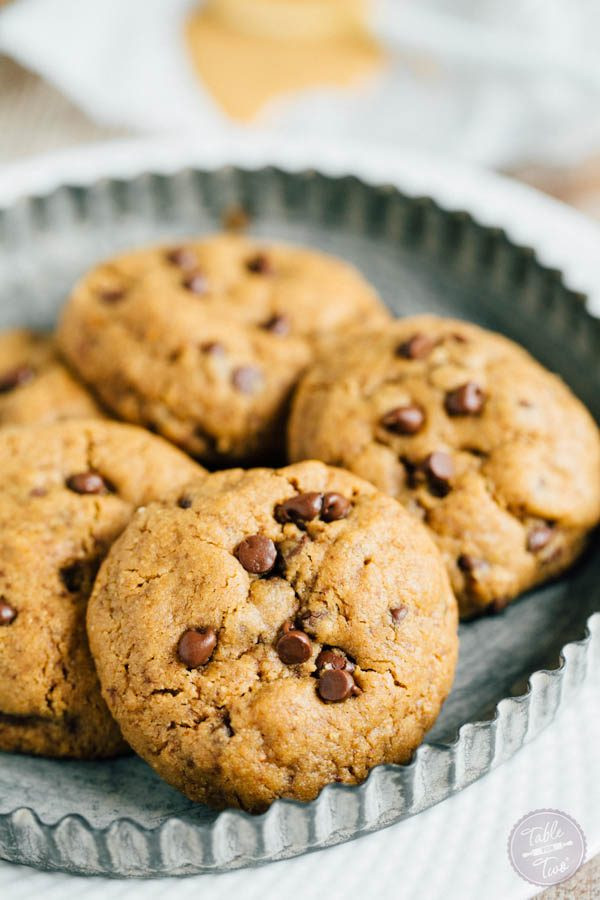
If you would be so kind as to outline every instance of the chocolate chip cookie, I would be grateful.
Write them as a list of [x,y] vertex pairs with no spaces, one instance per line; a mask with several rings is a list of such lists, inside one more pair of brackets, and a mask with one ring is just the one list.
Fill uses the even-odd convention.
[[201,472],[190,459],[165,442],[137,428],[109,422],[86,420],[55,424],[3,429],[0,433],[0,749],[59,757],[64,756],[84,758],[111,756],[123,751],[125,744],[102,699],[85,633],[85,609],[99,563],[138,506],[171,491]]
[[13,424],[43,424],[66,419],[101,417],[101,412],[88,392],[78,383],[58,357],[53,339],[49,336],[22,329],[0,333],[0,427]]
[[310,250],[253,241],[231,233],[175,246],[136,251],[112,260],[91,271],[76,288],[63,314],[58,336],[63,353],[83,379],[118,417],[154,429],[198,458],[212,464],[265,459],[284,446],[284,416],[290,392],[324,337],[388,317],[374,292],[354,268],[344,262]]
[[282,469],[227,470],[188,485],[176,501],[153,504],[137,513],[102,565],[88,609],[88,632],[105,699],[131,745],[161,776],[193,799],[216,807],[233,806],[262,811],[278,796],[310,801],[329,782],[359,783],[376,764],[406,762],[435,719],[451,685],[457,653],[456,605],[440,555],[426,531],[396,502],[352,474],[309,461]]
[[564,571],[582,550],[587,534],[600,518],[600,447],[598,430],[590,415],[559,378],[545,370],[520,347],[501,336],[462,322],[425,316],[397,321],[386,329],[340,346],[306,373],[296,395],[289,424],[289,450],[292,460],[314,457],[346,467],[402,502],[428,525],[444,557],[464,617],[489,609],[499,610],[521,592]]

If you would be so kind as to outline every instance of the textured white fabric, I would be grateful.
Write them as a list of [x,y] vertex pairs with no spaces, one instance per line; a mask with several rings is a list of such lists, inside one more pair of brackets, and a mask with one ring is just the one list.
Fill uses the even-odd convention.
[[204,133],[242,137],[246,134],[329,137],[337,142],[368,139],[386,147],[413,146],[497,166],[536,161],[568,163],[600,147],[600,62],[596,42],[600,27],[600,4],[595,0],[476,0],[375,0],[374,26],[391,53],[392,63],[383,75],[353,91],[313,90],[273,103],[262,119],[250,128],[235,126],[225,118],[198,82],[183,49],[182,22],[193,0],[87,0],[19,0],[0,14],[0,49],[48,79],[101,125],[147,132],[198,129]]

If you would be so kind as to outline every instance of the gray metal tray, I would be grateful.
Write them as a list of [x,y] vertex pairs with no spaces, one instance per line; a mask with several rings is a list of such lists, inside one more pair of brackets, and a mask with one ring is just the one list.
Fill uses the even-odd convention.
[[[115,875],[146,876],[225,870],[285,858],[354,838],[417,813],[460,790],[511,756],[544,728],[585,678],[587,667],[600,664],[600,597],[600,556],[597,541],[577,567],[557,582],[530,593],[501,614],[461,626],[461,654],[455,686],[435,726],[409,766],[378,766],[362,786],[330,785],[315,802],[277,801],[266,814],[254,817],[239,811],[214,812],[193,804],[164,783],[137,757],[98,763],[63,762],[6,754],[0,756],[0,857],[44,868]],[[503,332],[523,343],[544,363],[558,371],[600,419],[600,323],[586,312],[584,298],[565,288],[559,273],[538,265],[533,250],[512,245],[501,230],[481,227],[465,212],[446,212],[429,199],[408,197],[389,187],[373,187],[353,178],[330,178],[314,172],[291,173],[271,168],[249,171],[228,167],[213,172],[186,170],[174,175],[144,175],[129,181],[100,181],[90,188],[62,187],[48,196],[25,199],[0,213],[0,327],[21,324],[50,326],[73,281],[92,263],[110,253],[139,243],[216,230],[225,209],[238,203],[251,214],[252,234],[305,243],[353,260],[375,284],[394,311],[400,315],[427,311],[463,317]]]

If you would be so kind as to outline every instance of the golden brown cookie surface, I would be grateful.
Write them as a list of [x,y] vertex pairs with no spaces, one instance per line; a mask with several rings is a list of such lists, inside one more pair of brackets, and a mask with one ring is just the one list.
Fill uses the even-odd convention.
[[456,604],[438,553],[428,535],[395,501],[348,473],[313,461],[281,469],[228,470],[189,485],[176,503],[153,504],[135,516],[101,568],[88,609],[88,631],[105,697],[131,745],[167,780],[196,801],[261,810],[279,796],[310,800],[330,781],[357,783],[378,763],[406,761],[434,721],[451,685],[457,653]]
[[86,420],[50,425],[3,429],[0,433],[0,749],[45,755],[87,758],[115,755],[126,747],[102,699],[84,631],[86,605],[100,561],[139,505],[172,491],[200,471],[193,462],[165,442],[137,428],[109,422]]
[[88,392],[78,383],[58,357],[53,339],[49,336],[22,329],[0,333],[0,427],[7,425],[48,424],[52,422],[69,419],[102,417],[102,413]]
[[562,382],[532,359],[524,350],[503,337],[459,321],[424,316],[397,321],[383,331],[348,342],[322,360],[305,375],[295,396],[289,426],[289,449],[292,460],[313,457],[344,466],[400,500],[429,526],[446,562],[464,616],[469,616],[488,607],[500,608],[524,590],[563,571],[581,551],[587,533],[600,518],[600,445],[597,427],[583,406]]
[[122,256],[93,269],[76,288],[64,312],[59,330],[60,347],[74,368],[120,418],[151,427],[202,460],[213,463],[267,458],[282,445],[283,421],[289,395],[301,372],[309,365],[320,339],[348,328],[388,318],[371,287],[349,264],[313,251],[253,241],[238,235],[222,235],[173,247],[144,250]]

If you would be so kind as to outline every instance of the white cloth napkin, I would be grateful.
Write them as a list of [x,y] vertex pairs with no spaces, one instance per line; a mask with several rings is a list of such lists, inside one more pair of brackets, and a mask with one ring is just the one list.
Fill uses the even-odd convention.
[[595,0],[525,0],[508,4],[503,0],[375,0],[372,24],[391,52],[391,66],[378,77],[353,90],[312,89],[272,103],[258,121],[249,126],[236,125],[223,114],[195,76],[185,51],[182,35],[183,22],[192,0],[16,0],[0,13],[0,50],[44,76],[100,124],[144,132],[192,130],[242,139],[249,130],[264,136],[320,137],[324,141],[360,141],[381,147],[408,146],[432,150],[487,165],[506,166],[525,162],[568,163],[600,148],[600,58],[596,44],[600,29],[600,4]]

